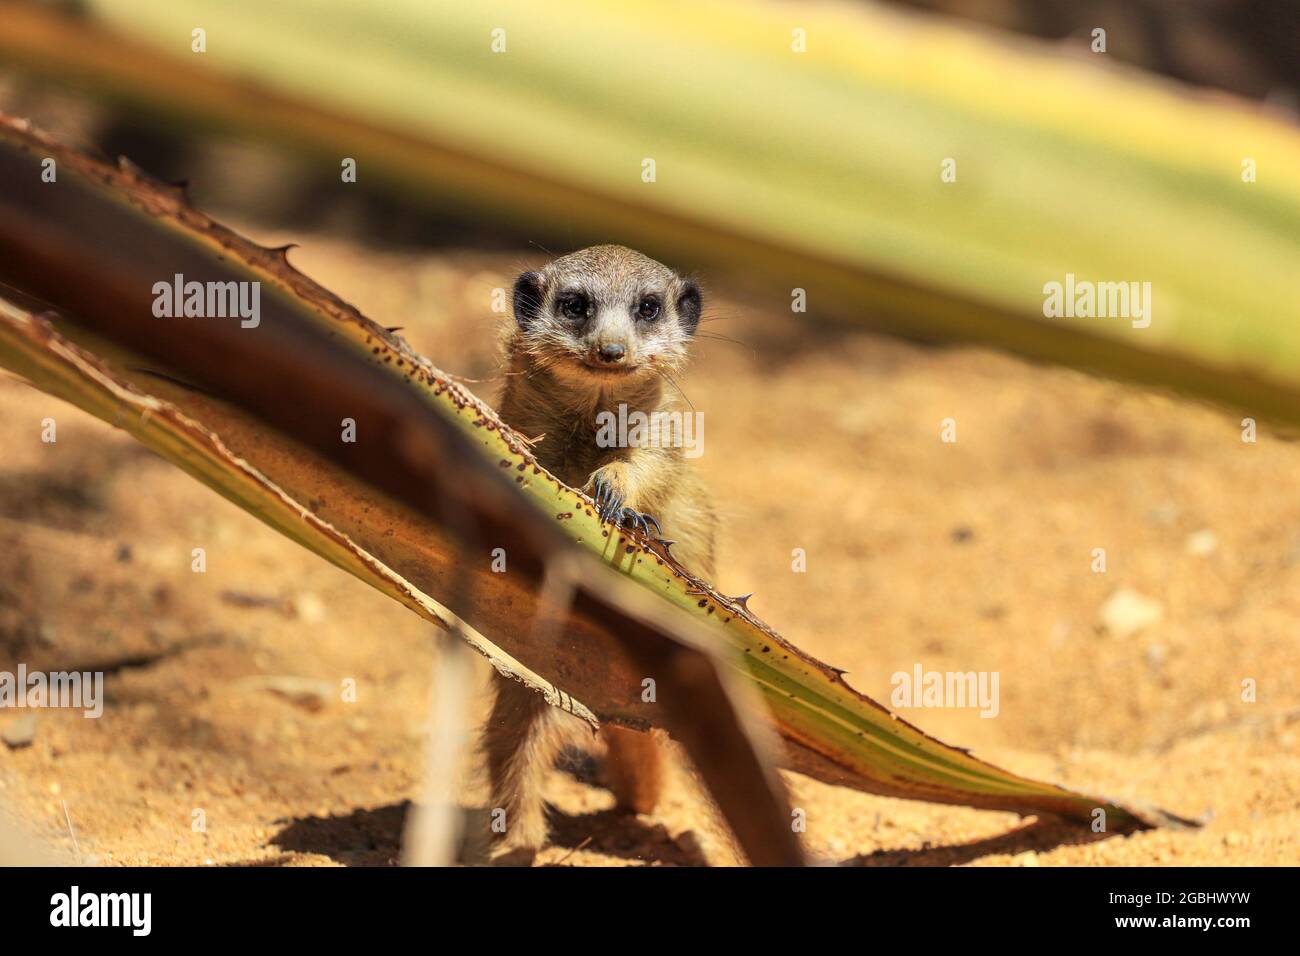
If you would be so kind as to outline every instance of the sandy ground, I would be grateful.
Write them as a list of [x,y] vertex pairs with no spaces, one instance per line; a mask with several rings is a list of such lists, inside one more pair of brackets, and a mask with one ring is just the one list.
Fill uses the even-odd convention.
[[[1014,770],[1208,819],[1204,829],[1095,840],[1001,814],[878,798],[789,776],[795,803],[807,813],[806,846],[820,858],[852,865],[1300,864],[1300,688],[1296,633],[1300,608],[1300,451],[1261,426],[1257,444],[1243,444],[1236,416],[974,350],[928,350],[826,327],[813,312],[795,323],[780,303],[745,301],[713,287],[707,329],[744,342],[703,341],[683,387],[708,424],[701,468],[727,518],[720,585],[728,593],[757,592],[749,606],[800,646],[847,671],[853,685],[887,703],[896,670],[998,671],[1001,710],[989,720],[971,710],[905,709],[902,714],[931,732]],[[419,786],[422,725],[436,656],[430,629],[408,612],[266,528],[110,427],[0,374],[0,668],[106,670],[109,699],[102,719],[42,711],[28,745],[0,744],[0,806],[61,851],[104,864],[390,865],[398,859],[405,808]],[[294,262],[385,325],[402,325],[413,346],[494,394],[492,290],[533,259],[531,255],[361,253],[335,240],[258,234],[265,242],[300,241]],[[640,819],[616,816],[590,765],[552,773],[557,841],[538,861],[568,865],[729,863],[728,844],[685,772],[675,772],[660,811]],[[1158,604],[1159,618],[1134,633],[1102,625],[1102,606],[1123,588]],[[0,733],[23,739],[22,714],[0,712]],[[482,805],[481,781],[467,775],[464,806]],[[207,573],[190,572],[190,549],[207,548]],[[39,441],[43,418],[57,420],[57,444]],[[942,419],[956,419],[957,442],[940,441]],[[807,573],[791,572],[793,548],[807,551]],[[346,678],[358,682],[356,703],[339,700]],[[1106,549],[1106,572],[1093,571],[1093,548]],[[1255,703],[1241,700],[1246,679],[1258,687]]]

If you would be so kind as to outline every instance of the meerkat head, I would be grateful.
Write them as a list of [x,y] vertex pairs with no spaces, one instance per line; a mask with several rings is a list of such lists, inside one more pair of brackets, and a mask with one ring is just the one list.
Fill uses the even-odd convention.
[[514,284],[513,302],[519,337],[532,360],[551,371],[557,379],[577,385],[615,386],[679,367],[685,362],[687,346],[700,321],[701,296],[698,284],[638,252],[620,245],[593,246],[557,259],[539,271],[525,272]]

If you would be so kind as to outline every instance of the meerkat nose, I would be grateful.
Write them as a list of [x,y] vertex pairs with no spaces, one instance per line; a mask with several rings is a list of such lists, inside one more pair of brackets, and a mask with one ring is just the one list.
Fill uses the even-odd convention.
[[625,359],[626,350],[623,344],[619,343],[608,343],[599,346],[598,351],[599,358],[604,362],[611,364],[616,364],[621,362]]

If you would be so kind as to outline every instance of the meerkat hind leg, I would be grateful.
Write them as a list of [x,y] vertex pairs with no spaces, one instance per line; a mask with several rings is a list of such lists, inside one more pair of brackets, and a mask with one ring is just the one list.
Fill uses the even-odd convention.
[[495,701],[483,737],[491,785],[492,815],[503,809],[505,829],[502,843],[507,849],[525,848],[538,849],[546,843],[548,830],[543,789],[546,776],[568,736],[562,723],[569,716],[548,705],[542,696],[519,681],[494,673]]
[[662,786],[663,772],[662,746],[652,733],[635,731],[610,724],[602,725],[600,735],[607,747],[605,771],[607,782],[620,808],[639,813],[651,813],[657,804]]

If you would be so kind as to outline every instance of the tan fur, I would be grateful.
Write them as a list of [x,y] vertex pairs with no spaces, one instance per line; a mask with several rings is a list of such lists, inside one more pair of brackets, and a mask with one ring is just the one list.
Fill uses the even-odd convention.
[[[655,517],[679,560],[709,578],[713,573],[716,520],[710,501],[679,447],[602,448],[596,444],[598,412],[617,412],[619,403],[647,413],[673,408],[672,374],[682,367],[693,328],[678,311],[679,297],[694,286],[655,261],[624,247],[601,246],[563,257],[538,273],[526,273],[517,289],[517,313],[520,309],[519,288],[534,276],[536,295],[524,299],[524,307],[535,303],[538,316],[511,329],[506,345],[506,382],[498,408],[502,420],[537,444],[532,448],[542,466],[564,482],[594,495],[599,480],[623,496],[623,506]],[[546,841],[546,825],[542,783],[576,718],[547,706],[542,698],[515,681],[495,676],[496,701],[484,737],[494,806],[506,810],[506,847],[538,847]],[[662,753],[653,735],[607,725],[600,731],[607,748],[607,779],[621,807],[634,812],[651,813],[657,801],[662,779]],[[555,311],[556,298],[572,287],[585,289],[602,304],[580,329]],[[627,347],[635,371],[612,373],[590,368],[584,361],[601,344],[616,339]],[[665,313],[653,323],[625,320],[646,289],[655,291],[665,303]]]

